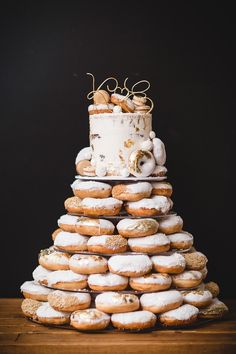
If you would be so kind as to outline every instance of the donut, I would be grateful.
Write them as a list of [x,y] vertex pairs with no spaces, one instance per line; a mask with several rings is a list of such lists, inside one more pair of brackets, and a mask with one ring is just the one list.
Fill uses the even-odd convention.
[[85,251],[87,250],[87,243],[89,239],[88,237],[81,235],[78,233],[72,233],[61,230],[56,236],[56,237],[54,241],[54,246],[58,249],[62,251],[76,252]]
[[74,195],[82,199],[87,197],[96,198],[106,198],[111,196],[111,192],[112,188],[109,184],[101,182],[93,181],[85,181],[75,180],[71,185]]
[[159,255],[151,257],[152,263],[153,261],[153,266],[156,271],[161,273],[176,274],[183,272],[185,268],[186,264],[185,259],[182,255],[177,253],[174,253],[170,255]]
[[98,90],[94,92],[93,98],[94,104],[98,105],[99,104],[106,104],[110,102],[110,96],[108,92],[104,90]]
[[83,210],[81,204],[82,200],[78,197],[77,196],[73,196],[66,199],[64,203],[64,206],[68,213],[81,214],[83,213]]
[[212,281],[211,281],[207,283],[205,283],[205,289],[210,291],[213,297],[214,298],[218,296],[220,292],[220,289],[218,284]]
[[185,250],[191,248],[191,247],[193,244],[193,237],[190,233],[183,231],[181,232],[176,233],[169,235],[168,235],[172,249]]
[[110,316],[103,312],[93,308],[88,309],[76,311],[71,314],[70,321],[71,326],[79,330],[100,330],[104,329],[109,326],[110,320]]
[[194,306],[187,304],[185,304],[174,310],[171,310],[167,312],[161,314],[159,318],[160,323],[165,326],[178,326],[189,325],[195,322],[197,319],[199,312],[198,308]]
[[151,151],[153,148],[153,144],[151,140],[149,139],[147,139],[140,143],[140,149],[142,150],[146,150]]
[[134,311],[139,309],[139,300],[137,296],[133,294],[123,294],[116,292],[104,292],[104,293],[97,295],[95,301],[95,305],[97,309],[102,311],[106,313],[116,313],[129,312]]
[[103,219],[86,218],[84,217],[80,219],[80,221],[76,224],[75,228],[77,232],[83,235],[93,236],[97,236],[105,234],[108,235],[113,234],[115,227],[111,221]]
[[89,216],[98,216],[102,215],[107,216],[117,215],[119,213],[123,203],[121,201],[111,197],[107,198],[102,198],[104,199],[98,198],[84,198],[82,202],[83,212]]
[[40,251],[39,258],[38,260],[40,265],[45,268],[49,270],[68,270],[69,268],[69,261],[70,255],[49,248]]
[[91,252],[97,253],[112,254],[125,252],[127,249],[127,243],[128,245],[127,239],[126,239],[119,235],[103,235],[99,236],[92,236],[89,240],[87,245],[88,247],[88,251]]
[[130,154],[128,162],[128,169],[130,173],[136,177],[146,177],[151,175],[155,168],[155,160],[151,152],[147,150],[135,150]]
[[120,329],[121,330],[127,329],[128,330],[140,330],[153,327],[155,326],[157,319],[155,315],[151,312],[147,311],[136,311],[132,312],[112,314],[111,319],[112,325],[116,328]]
[[106,104],[95,104],[89,105],[88,110],[89,115],[100,114],[108,113],[112,113],[113,111],[114,105],[110,103]]
[[207,276],[208,272],[208,271],[207,267],[205,267],[199,270],[201,272],[203,281]]
[[150,183],[146,182],[136,182],[138,183],[126,184],[119,184],[115,185],[112,189],[112,197],[113,197],[119,200],[126,201],[138,201],[143,198],[147,198],[150,197],[152,190],[152,186]]
[[58,226],[64,231],[71,232],[76,232],[75,227],[76,224],[79,220],[80,219],[76,216],[74,216],[66,214],[60,217],[57,222],[58,222]]
[[183,221],[181,217],[177,215],[171,215],[163,217],[159,221],[159,231],[164,233],[167,235],[169,235],[175,233],[181,232],[183,225]]
[[164,291],[152,293],[148,293],[144,294],[140,297],[140,303],[143,310],[147,310],[154,313],[159,313],[157,314],[164,312],[174,309],[182,305],[183,301],[183,298],[180,292],[175,290],[167,290],[169,291]]
[[144,275],[140,277],[130,278],[129,283],[130,287],[135,290],[147,292],[145,291],[157,291],[169,289],[171,285],[172,281],[172,279],[170,275],[162,273],[150,273]]
[[78,310],[85,309],[89,307],[91,302],[91,298],[90,294],[84,293],[79,293],[66,291],[56,290],[51,292],[48,296],[48,302],[52,308],[58,311],[68,312],[72,312]]
[[128,213],[134,216],[140,216],[138,217],[148,216],[163,215],[168,213],[172,207],[172,203],[171,199],[164,196],[154,196],[150,198],[143,198],[142,200],[135,202],[128,202],[125,204],[125,208]]
[[109,258],[108,263],[108,267],[110,271],[112,273],[124,276],[133,277],[139,277],[145,274],[150,272],[152,268],[152,263],[150,259],[147,255],[116,255]]
[[163,166],[165,164],[166,160],[166,155],[165,146],[163,142],[158,138],[156,138],[156,137],[152,139],[153,147],[153,154],[157,165]]
[[197,271],[192,270],[188,271],[184,271],[184,272],[173,276],[172,279],[174,285],[178,288],[192,288],[197,286],[201,283],[202,279],[202,275],[200,271]]
[[26,317],[34,320],[38,320],[37,317],[36,313],[38,308],[43,304],[42,302],[28,298],[27,298],[23,300],[21,304],[21,309],[23,313]]
[[95,167],[91,165],[91,162],[85,159],[80,161],[76,164],[76,170],[79,175],[84,176],[89,176],[93,177],[96,176],[95,169]]
[[122,219],[116,226],[117,229],[120,235],[124,237],[140,237],[147,236],[155,234],[158,230],[159,225],[157,221],[153,219],[147,218],[145,219]]
[[87,255],[75,254],[70,258],[69,262],[69,266],[72,271],[76,273],[83,274],[87,274],[104,273],[108,270],[107,259],[103,257],[96,255]]
[[87,284],[87,277],[86,275],[78,274],[75,273],[70,270],[60,270],[52,272],[47,276],[47,280],[43,283],[52,288],[53,288],[61,290],[71,290],[75,291],[86,288]]
[[169,250],[170,246],[170,242],[168,238],[165,234],[161,233],[157,233],[149,236],[133,238],[128,239],[128,245],[130,249],[134,252],[153,253],[159,253],[164,252]]
[[82,148],[77,155],[75,161],[75,165],[78,165],[76,164],[83,160],[91,160],[92,156],[92,149],[89,145],[89,147]]
[[133,104],[132,100],[125,96],[115,93],[114,92],[111,96],[111,102],[116,105],[120,106],[124,112],[129,113],[133,113],[135,108],[134,104]]
[[62,231],[64,231],[60,228],[57,228],[52,234],[51,236],[53,241],[55,240],[57,235]]
[[167,172],[167,168],[164,166],[160,166],[156,165],[154,170],[153,171],[151,175],[153,177],[165,177]]
[[20,289],[24,297],[27,298],[34,300],[41,301],[47,301],[47,297],[48,295],[52,290],[45,287],[39,284],[34,281],[26,281],[21,285]]
[[152,185],[152,195],[157,195],[162,196],[171,197],[173,190],[171,184],[167,182],[153,182]]
[[209,306],[205,307],[206,308],[201,308],[199,314],[199,318],[210,319],[219,319],[225,316],[228,312],[228,307],[221,301],[217,298],[214,298]]
[[40,282],[38,283],[43,282],[41,283],[46,282],[47,278],[47,276],[51,273],[53,272],[45,268],[40,265],[36,267],[32,273],[33,278],[35,281],[36,282]]
[[88,280],[88,284],[91,289],[97,291],[102,291],[125,290],[128,285],[128,278],[123,276],[111,273],[107,272],[109,273],[101,274],[93,274],[89,275]]
[[45,303],[37,309],[36,314],[38,321],[44,324],[49,324],[60,325],[69,323],[70,315],[69,313],[58,311],[54,309],[50,306],[48,302]]
[[182,291],[181,293],[183,297],[184,303],[186,303],[198,307],[196,308],[200,308],[208,306],[212,301],[212,294],[207,290],[193,290],[191,291]]
[[185,259],[186,263],[186,268],[190,270],[200,270],[204,268],[205,268],[206,264],[207,264],[208,260],[206,256],[200,252],[193,252],[191,253],[184,253],[183,255]]

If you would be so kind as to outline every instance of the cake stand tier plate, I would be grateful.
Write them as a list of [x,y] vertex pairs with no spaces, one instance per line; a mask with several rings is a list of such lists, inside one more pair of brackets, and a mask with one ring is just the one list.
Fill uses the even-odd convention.
[[76,175],[75,178],[78,179],[88,181],[94,180],[95,181],[127,181],[125,182],[132,181],[137,182],[144,181],[148,181],[153,182],[162,181],[168,178],[166,177],[168,176],[156,177],[133,177],[135,176],[130,177],[112,176],[106,176],[102,177],[94,176],[86,176]]

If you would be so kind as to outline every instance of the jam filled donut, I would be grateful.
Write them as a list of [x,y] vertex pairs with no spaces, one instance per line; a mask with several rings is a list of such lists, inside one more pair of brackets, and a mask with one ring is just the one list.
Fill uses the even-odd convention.
[[69,262],[69,266],[72,271],[76,273],[83,274],[89,274],[104,273],[108,270],[107,259],[103,257],[96,255],[87,255],[75,254],[70,258]]
[[164,233],[167,235],[175,233],[181,232],[183,225],[183,221],[181,217],[177,215],[169,215],[171,216],[166,216],[160,219],[159,222],[159,231]]
[[139,300],[137,296],[133,294],[123,294],[116,292],[106,292],[96,296],[95,303],[97,309],[105,312],[106,313],[116,313],[129,312],[134,311],[139,309]]
[[89,105],[88,110],[89,115],[100,114],[108,113],[112,113],[113,111],[114,105],[110,103],[106,104],[95,104]]
[[151,259],[153,263],[153,266],[156,271],[161,273],[176,274],[181,273],[184,271],[186,264],[185,259],[181,254],[175,253],[174,254],[168,255],[161,255],[153,256]]
[[138,201],[141,199],[150,197],[152,190],[152,186],[150,183],[146,182],[136,182],[138,183],[126,184],[119,184],[113,187],[112,192],[112,196],[117,199],[119,200],[128,201]]
[[70,312],[70,313],[77,310],[85,309],[89,307],[91,302],[91,298],[90,294],[84,293],[80,293],[64,291],[57,290],[51,292],[48,297],[48,301],[51,307],[58,311]]
[[79,197],[75,196],[74,197],[70,197],[65,200],[64,205],[64,206],[68,213],[77,214],[82,214],[83,212],[83,210],[81,204],[82,200]]
[[170,242],[168,238],[165,234],[159,233],[152,235],[143,237],[133,238],[128,239],[128,244],[131,250],[135,252],[154,253],[159,253],[168,251],[170,247]]
[[116,105],[120,106],[124,112],[129,113],[133,113],[135,108],[134,104],[131,99],[123,95],[117,94],[118,93],[113,93],[111,96],[111,102]]
[[88,283],[89,287],[93,290],[99,291],[103,291],[124,290],[128,285],[128,278],[123,276],[111,273],[107,272],[109,273],[101,274],[93,274],[89,275],[88,279]]
[[174,285],[178,288],[182,288],[184,289],[196,287],[201,283],[202,279],[202,275],[200,271],[196,271],[192,270],[193,271],[184,271],[184,272],[173,276],[172,279]]
[[55,240],[54,241],[54,246],[58,249],[62,251],[76,252],[85,251],[87,250],[87,243],[89,239],[88,237],[81,235],[77,233],[72,233],[66,232],[61,230],[56,236]]
[[112,188],[109,184],[101,182],[93,181],[84,181],[76,180],[72,183],[71,187],[73,191],[74,195],[82,199],[87,197],[96,198],[106,198],[111,196],[111,192]]
[[26,317],[34,320],[38,320],[38,319],[36,314],[37,310],[43,303],[39,301],[27,298],[23,300],[21,304],[21,309],[23,313]]
[[115,227],[111,221],[103,219],[86,218],[84,217],[80,219],[80,220],[76,225],[75,227],[77,232],[83,235],[93,236],[97,236],[105,234],[108,235],[113,234],[114,232]]
[[63,231],[72,232],[76,232],[75,227],[76,224],[79,220],[80,219],[76,216],[74,216],[66,214],[64,215],[62,215],[58,220],[58,225]]
[[174,310],[171,310],[167,312],[161,314],[159,318],[161,324],[165,326],[179,326],[188,325],[194,323],[197,319],[199,312],[198,308],[194,306],[187,304],[185,304]]
[[50,306],[48,302],[45,303],[37,309],[36,314],[38,321],[44,324],[51,324],[60,325],[69,323],[70,315],[69,313],[58,311],[54,309]]
[[193,244],[193,237],[190,233],[183,231],[182,232],[176,233],[169,235],[168,236],[171,244],[171,248],[173,249],[177,249],[181,250],[190,249]]
[[127,243],[128,245],[127,239],[126,239],[119,235],[102,235],[100,236],[93,236],[89,239],[88,244],[88,250],[89,252],[109,254],[122,253],[126,251],[127,249]]
[[213,297],[214,298],[218,296],[220,292],[220,288],[219,288],[218,284],[212,281],[209,282],[205,284],[205,289],[210,291]]
[[207,306],[211,304],[212,300],[212,294],[207,290],[194,290],[190,291],[182,291],[181,293],[183,297],[184,303],[186,303],[197,307],[198,308],[206,307]]
[[27,298],[34,300],[41,301],[47,301],[48,294],[53,291],[41,285],[36,283],[35,281],[26,281],[21,285],[20,289],[24,297]]
[[87,284],[87,277],[86,275],[78,274],[75,273],[70,270],[58,270],[60,271],[55,271],[50,273],[47,277],[45,284],[46,285],[53,288],[61,290],[71,290],[75,291],[86,288]]
[[117,229],[120,235],[124,237],[140,237],[147,236],[155,234],[158,230],[159,225],[157,221],[153,219],[147,218],[143,219],[122,219],[116,226]]
[[206,264],[207,264],[208,260],[206,256],[200,252],[193,252],[191,253],[184,253],[183,255],[185,259],[186,263],[186,268],[190,270],[200,270],[204,268],[205,268]]
[[130,214],[134,216],[148,216],[163,215],[168,213],[172,207],[173,203],[170,199],[164,196],[154,196],[151,198],[145,198],[139,201],[135,202],[127,202],[125,206],[126,211]]
[[153,182],[152,185],[152,195],[157,195],[162,196],[171,197],[173,190],[172,185],[168,182]]
[[219,319],[225,316],[228,312],[228,307],[221,301],[217,298],[214,298],[209,306],[208,306],[204,308],[200,309],[199,316],[199,318],[212,319]]
[[83,199],[82,204],[84,214],[85,214],[93,216],[98,216],[102,215],[107,216],[117,215],[119,213],[123,203],[121,201],[111,197],[107,198],[87,198]]
[[172,282],[172,278],[168,274],[160,273],[150,273],[140,277],[130,278],[129,283],[131,288],[135,290],[146,292],[147,291],[156,291],[165,290],[170,288]]
[[110,316],[103,312],[93,308],[85,310],[80,310],[76,311],[71,314],[70,322],[71,326],[77,329],[82,330],[100,330],[104,329],[109,326],[110,320]]
[[152,263],[150,259],[147,255],[116,255],[111,257],[108,261],[108,265],[110,272],[120,275],[130,277],[139,277],[145,274],[150,272],[152,268]]
[[50,273],[52,273],[53,272],[45,268],[40,265],[36,267],[32,273],[33,279],[36,281],[34,282],[43,283],[45,282],[46,285],[47,277]]
[[154,313],[160,313],[168,311],[177,308],[182,305],[183,301],[183,298],[180,292],[175,290],[170,290],[168,291],[163,291],[155,293],[150,293],[144,294],[140,297],[140,301],[142,308],[142,309],[147,310]]
[[136,177],[146,177],[150,175],[151,175],[155,168],[155,160],[151,152],[147,150],[135,150],[130,154],[128,164],[128,169],[130,173]]
[[112,325],[116,328],[122,330],[126,329],[131,330],[140,330],[153,327],[155,326],[157,319],[155,315],[151,312],[147,311],[136,311],[132,312],[122,313],[113,314],[111,317]]
[[58,252],[53,249],[48,248],[40,251],[39,258],[38,260],[40,265],[45,268],[49,270],[68,270],[69,268],[69,261],[70,255],[66,253]]

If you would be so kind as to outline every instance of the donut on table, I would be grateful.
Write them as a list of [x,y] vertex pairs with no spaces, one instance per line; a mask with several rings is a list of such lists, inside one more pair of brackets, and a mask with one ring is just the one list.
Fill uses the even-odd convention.
[[26,317],[34,320],[38,320],[36,313],[38,308],[43,304],[42,302],[28,298],[27,298],[23,300],[21,304],[21,309],[23,313]]
[[157,319],[155,315],[152,312],[148,311],[133,311],[135,312],[122,313],[112,314],[111,318],[112,324],[114,327],[122,330],[126,329],[131,330],[140,330],[153,327],[155,326]]
[[161,273],[176,274],[183,272],[185,268],[186,264],[185,259],[181,254],[177,253],[172,253],[174,254],[166,255],[159,255],[151,257],[152,263],[153,261],[153,266],[156,271]]
[[79,220],[80,219],[76,216],[74,216],[66,214],[64,215],[62,215],[58,220],[58,226],[64,231],[72,232],[76,232],[75,227],[76,224]]
[[167,235],[169,235],[175,233],[181,232],[183,225],[183,221],[181,217],[177,215],[171,215],[163,217],[159,221],[159,231],[164,233]]
[[69,260],[70,256],[69,254],[57,251],[51,248],[49,248],[40,251],[38,260],[40,265],[45,268],[49,270],[68,270],[69,268]]
[[87,255],[75,254],[70,258],[69,262],[69,266],[72,271],[76,273],[83,274],[89,274],[104,273],[108,270],[107,259],[101,256],[95,255]]
[[120,235],[124,237],[138,237],[147,236],[155,234],[158,230],[159,223],[154,219],[146,218],[144,219],[124,219],[120,220],[116,227]]
[[202,275],[200,271],[196,271],[192,270],[193,271],[184,271],[184,272],[173,276],[172,279],[174,285],[178,288],[185,288],[183,289],[192,288],[197,286],[201,283],[202,279]]
[[56,290],[50,293],[48,297],[48,302],[52,308],[58,311],[70,312],[70,313],[77,310],[85,309],[89,307],[91,302],[91,298],[90,294],[86,293],[79,293],[66,291]]
[[162,273],[149,273],[139,277],[134,277],[136,278],[131,277],[129,281],[129,284],[132,289],[145,292],[148,291],[157,291],[169,289],[171,285],[172,281],[172,279],[170,275]]
[[126,239],[119,235],[102,235],[100,236],[92,236],[89,240],[87,244],[89,253],[90,252],[106,254],[112,254],[125,252],[127,249],[127,239]]
[[47,301],[48,294],[53,291],[39,284],[34,281],[26,281],[21,285],[20,289],[24,297],[27,298],[34,300],[41,301]]
[[171,310],[167,312],[161,314],[159,318],[161,324],[165,326],[178,326],[189,325],[195,322],[197,319],[199,311],[197,307],[187,304],[185,304],[174,310]]
[[138,183],[126,184],[119,184],[115,185],[112,189],[112,196],[117,199],[119,200],[126,201],[138,201],[143,198],[147,198],[150,197],[152,190],[152,186],[150,183],[146,182],[136,182]]
[[37,309],[36,314],[38,321],[44,324],[51,324],[60,325],[69,323],[70,315],[70,313],[63,312],[59,311],[57,311],[50,306],[48,302],[45,303]]
[[77,233],[84,235],[93,236],[97,236],[105,234],[108,235],[113,234],[115,227],[112,222],[108,220],[102,219],[88,218],[84,217],[80,219],[80,221],[76,224],[75,228]]
[[175,290],[167,290],[169,291],[164,291],[152,293],[148,293],[144,294],[140,297],[140,302],[143,310],[147,310],[154,313],[160,313],[168,311],[177,308],[182,305],[183,301],[183,298],[180,292]]
[[172,207],[173,203],[170,198],[168,198],[164,196],[154,196],[150,198],[144,198],[139,201],[135,202],[127,202],[125,206],[126,211],[130,214],[134,216],[140,216],[138,217],[147,216],[163,215],[168,213]]
[[205,283],[205,289],[210,291],[213,297],[213,298],[218,297],[219,293],[220,293],[220,289],[218,284],[212,281],[211,281],[207,283]]
[[116,292],[104,292],[104,293],[97,295],[95,301],[96,308],[106,313],[116,313],[129,312],[134,311],[139,309],[139,300],[137,296],[133,294],[123,294]]
[[205,307],[206,308],[201,308],[199,314],[199,318],[212,319],[219,319],[225,316],[228,312],[228,307],[221,301],[217,298],[214,298],[209,306]]
[[102,198],[104,199],[98,198],[84,198],[82,202],[82,205],[84,214],[91,216],[103,216],[101,215],[108,216],[117,215],[120,211],[123,203],[119,200],[111,197],[107,198]]
[[48,275],[46,280],[41,283],[44,284],[52,288],[62,290],[71,290],[75,291],[86,288],[87,284],[87,276],[85,275],[75,273],[70,270],[58,270],[60,271],[56,271],[52,272]]
[[183,255],[185,259],[186,263],[186,268],[190,270],[201,270],[201,269],[205,268],[206,265],[208,261],[207,257],[202,253],[200,252],[192,252],[190,253],[184,253]]
[[104,329],[109,325],[110,321],[110,316],[103,312],[93,308],[88,309],[75,311],[71,314],[70,321],[71,326],[77,329],[82,330],[99,330]]
[[193,237],[190,233],[183,231],[182,232],[176,233],[169,235],[168,236],[171,243],[171,248],[176,249],[182,250],[189,249],[193,244]]
[[171,197],[173,190],[172,185],[168,182],[163,181],[159,182],[153,182],[152,185],[152,195],[157,195],[162,196]]
[[139,277],[145,274],[150,272],[152,268],[152,263],[150,259],[147,255],[116,255],[111,257],[108,261],[108,265],[110,272],[120,275],[130,277]]
[[62,231],[58,232],[55,238],[54,242],[54,246],[58,249],[62,251],[77,252],[82,251],[86,251],[87,249],[87,243],[89,239],[88,237],[81,235],[78,233],[72,233],[61,230]]
[[84,181],[76,180],[72,183],[71,187],[73,191],[74,195],[82,199],[87,197],[96,198],[107,198],[111,196],[111,192],[112,188],[109,184],[103,182],[91,181]]
[[93,274],[89,275],[88,280],[88,284],[91,289],[97,291],[112,291],[125,290],[128,285],[128,278],[117,274],[110,273],[108,272],[109,273],[99,274]]
[[183,297],[184,303],[186,303],[197,307],[198,308],[206,307],[207,306],[211,304],[213,298],[211,293],[207,290],[193,290],[189,291],[182,291],[181,293]]
[[73,196],[66,199],[64,203],[64,206],[68,213],[77,214],[82,214],[83,212],[83,210],[81,204],[82,200],[78,197],[77,196]]
[[132,238],[128,239],[128,244],[131,250],[135,252],[154,253],[159,253],[168,251],[170,247],[170,242],[168,238],[165,234],[159,233],[153,235],[142,237]]
[[35,281],[36,282],[40,282],[38,283],[42,282],[42,283],[47,281],[47,277],[51,272],[52,274],[52,271],[45,268],[40,265],[36,267],[32,273],[33,278]]

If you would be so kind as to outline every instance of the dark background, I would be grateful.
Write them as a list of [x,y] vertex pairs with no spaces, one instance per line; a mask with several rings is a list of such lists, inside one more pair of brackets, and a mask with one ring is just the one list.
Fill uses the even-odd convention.
[[86,94],[91,90],[91,81],[86,72],[94,72],[98,84],[108,76],[113,75],[120,79],[129,76],[131,82],[147,78],[151,83],[150,96],[154,99],[153,126],[158,135],[166,144],[169,181],[174,185],[174,208],[184,219],[184,229],[194,234],[196,247],[208,256],[209,280],[215,280],[220,284],[222,297],[234,297],[236,292],[232,277],[235,261],[235,224],[234,203],[235,177],[233,173],[235,162],[235,130],[233,125],[235,118],[233,69],[235,65],[234,47],[234,9],[211,2],[172,2],[146,1],[139,4],[135,1],[123,2],[53,1],[11,2],[1,8],[1,52],[0,56],[1,96],[1,211],[1,296],[19,296],[19,286],[23,281],[31,279],[31,272],[37,266],[37,251],[51,245],[51,233],[56,227],[57,218],[64,213],[63,201],[71,194],[70,185],[75,175],[74,160],[77,153],[81,148],[88,145],[88,123]]

